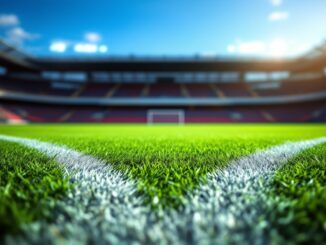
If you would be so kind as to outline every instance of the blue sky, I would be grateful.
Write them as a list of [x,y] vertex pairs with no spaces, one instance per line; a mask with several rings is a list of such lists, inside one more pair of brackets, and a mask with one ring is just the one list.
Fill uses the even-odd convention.
[[0,0],[0,33],[1,37],[35,55],[58,56],[85,55],[184,55],[257,56],[267,56],[278,57],[298,55],[321,43],[326,37],[326,0],[320,0],[148,0],[10,0]]

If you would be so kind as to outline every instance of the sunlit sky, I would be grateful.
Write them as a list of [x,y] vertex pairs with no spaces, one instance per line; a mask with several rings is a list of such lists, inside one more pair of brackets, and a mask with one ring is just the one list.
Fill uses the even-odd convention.
[[34,55],[44,56],[99,55],[158,55],[189,56],[193,55],[222,56],[255,56],[286,57],[299,55],[320,44],[326,39],[326,0],[320,0],[91,0],[0,0],[0,37]]

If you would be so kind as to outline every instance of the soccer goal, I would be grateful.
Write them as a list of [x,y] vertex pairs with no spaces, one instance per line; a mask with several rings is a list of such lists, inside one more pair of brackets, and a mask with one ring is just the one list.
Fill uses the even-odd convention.
[[185,122],[185,114],[184,110],[163,110],[157,109],[155,110],[148,110],[147,113],[147,123],[150,124],[163,124],[167,123],[172,124],[184,124]]

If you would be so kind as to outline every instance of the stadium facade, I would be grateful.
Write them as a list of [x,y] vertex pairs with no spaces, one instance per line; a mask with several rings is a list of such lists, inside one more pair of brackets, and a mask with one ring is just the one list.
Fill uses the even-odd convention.
[[96,122],[125,123],[205,123],[228,122],[326,122],[326,48],[319,47],[302,57],[284,60],[219,58],[213,57],[162,57],[158,58],[143,57],[77,58],[38,58],[30,56],[2,41],[0,45],[0,121],[13,123],[30,122],[40,123],[45,122]]

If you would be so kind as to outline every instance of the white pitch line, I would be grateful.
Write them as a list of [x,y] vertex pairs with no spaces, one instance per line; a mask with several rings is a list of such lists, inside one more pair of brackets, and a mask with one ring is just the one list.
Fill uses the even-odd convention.
[[[37,150],[54,159],[59,163],[63,164],[72,182],[76,184],[75,188],[71,189],[64,200],[58,202],[54,216],[55,220],[53,224],[49,225],[36,222],[31,225],[27,225],[25,234],[23,239],[18,241],[13,237],[8,238],[7,243],[15,244],[25,242],[28,244],[39,244],[47,241],[66,242],[79,244],[92,243],[96,244],[107,243],[113,243],[117,241],[123,241],[125,242],[136,239],[140,242],[146,237],[142,233],[145,226],[148,220],[148,212],[143,204],[142,198],[137,195],[137,187],[135,182],[129,179],[121,173],[112,169],[112,167],[103,161],[70,149],[64,146],[60,146],[35,140],[8,136],[0,135],[0,140],[8,141],[18,143]],[[133,232],[138,237],[132,237]]]
[[[188,239],[191,243],[212,244],[247,244],[265,244],[273,235],[266,225],[266,219],[261,219],[266,214],[266,206],[264,202],[268,199],[266,195],[268,190],[270,181],[273,177],[275,172],[285,163],[299,153],[304,150],[326,142],[326,137],[317,139],[309,140],[298,142],[288,142],[254,154],[232,161],[227,168],[208,175],[207,182],[188,195],[187,203],[181,215],[173,211],[171,215],[181,223],[191,224],[191,234]],[[175,230],[182,229],[182,227],[176,227]]]
[[72,179],[78,185],[68,193],[67,198],[59,202],[54,216],[56,221],[52,224],[36,222],[25,227],[26,232],[23,238],[8,238],[7,243],[23,242],[30,243],[40,243],[47,242],[64,243],[129,244],[133,242],[151,244],[168,244],[172,243],[185,244],[210,244],[241,243],[246,242],[260,244],[264,243],[269,237],[264,233],[266,226],[261,218],[264,212],[261,208],[266,186],[276,170],[284,163],[301,151],[326,142],[325,138],[283,144],[251,155],[232,162],[227,168],[208,175],[207,182],[188,195],[184,208],[180,210],[166,210],[163,217],[158,219],[137,194],[136,183],[114,170],[103,161],[61,146],[29,139],[0,135],[0,140],[5,140],[22,144],[40,151],[64,165]]

